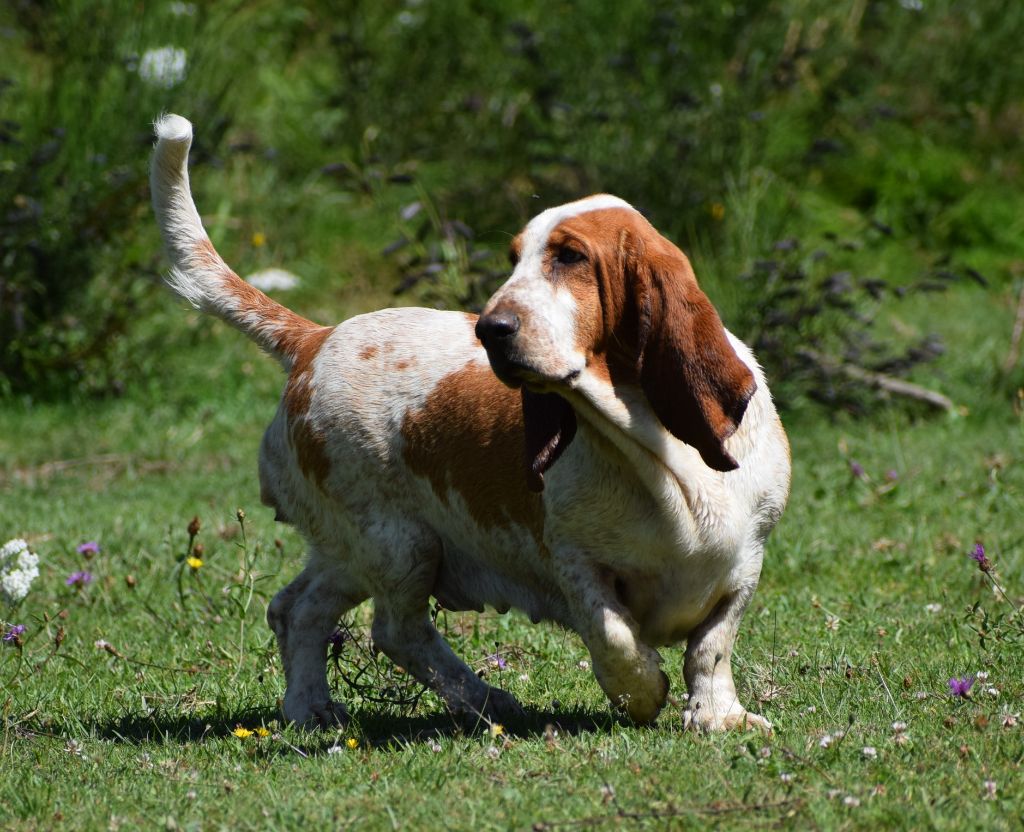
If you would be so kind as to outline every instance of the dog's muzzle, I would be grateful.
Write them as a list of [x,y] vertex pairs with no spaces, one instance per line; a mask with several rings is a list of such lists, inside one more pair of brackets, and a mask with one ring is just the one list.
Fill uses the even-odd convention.
[[522,361],[517,348],[517,336],[521,323],[519,317],[514,313],[499,310],[479,317],[475,327],[475,334],[487,352],[492,369],[501,381],[511,387],[520,387],[523,381],[521,371],[531,371]]

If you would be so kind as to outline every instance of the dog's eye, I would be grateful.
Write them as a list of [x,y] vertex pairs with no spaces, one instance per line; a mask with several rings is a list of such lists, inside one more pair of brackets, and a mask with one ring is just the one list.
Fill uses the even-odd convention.
[[556,262],[561,265],[571,265],[583,261],[587,258],[584,253],[576,249],[567,246],[563,246],[557,250],[555,258]]

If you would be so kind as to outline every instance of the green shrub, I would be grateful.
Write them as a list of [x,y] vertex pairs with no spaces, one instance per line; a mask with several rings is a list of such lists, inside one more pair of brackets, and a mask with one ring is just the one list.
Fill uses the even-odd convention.
[[[6,207],[0,219],[0,394],[22,393],[37,397],[66,394],[68,390],[117,391],[125,365],[136,359],[123,343],[153,293],[160,248],[149,212],[147,169],[153,116],[169,106],[197,58],[193,53],[171,51],[174,44],[192,41],[199,22],[194,15],[150,12],[140,18],[130,2],[18,4],[9,10],[8,53],[16,57],[3,80],[2,100],[7,117],[0,127],[0,204]],[[211,119],[201,141],[207,146],[218,142],[218,121]],[[194,97],[198,109],[203,105],[205,86]]]

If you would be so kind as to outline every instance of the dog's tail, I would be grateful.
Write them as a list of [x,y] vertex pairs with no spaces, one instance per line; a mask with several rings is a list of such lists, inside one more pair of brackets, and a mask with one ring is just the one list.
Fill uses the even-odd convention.
[[319,341],[326,329],[290,311],[244,281],[230,269],[215,250],[204,229],[190,191],[187,163],[192,137],[192,124],[183,117],[169,114],[159,118],[154,125],[157,141],[151,164],[150,179],[153,206],[172,266],[165,279],[171,289],[197,309],[216,315],[245,333],[289,370],[305,347],[315,339]]

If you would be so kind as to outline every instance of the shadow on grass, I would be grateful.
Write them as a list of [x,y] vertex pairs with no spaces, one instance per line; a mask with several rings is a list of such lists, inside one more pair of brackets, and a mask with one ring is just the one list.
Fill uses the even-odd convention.
[[[445,737],[482,735],[490,729],[485,720],[458,719],[443,711],[413,716],[399,715],[384,709],[355,711],[348,728],[305,732],[291,728],[285,731],[274,730],[266,740],[266,750],[271,753],[288,750],[310,757],[325,753],[343,737],[358,737],[361,744],[385,750],[426,743]],[[127,744],[158,743],[186,745],[230,737],[238,726],[251,730],[259,726],[272,726],[279,722],[280,714],[275,708],[248,708],[225,713],[221,712],[204,717],[166,714],[128,715],[112,720],[97,720],[87,724],[97,736],[113,742]],[[597,709],[571,708],[556,711],[526,707],[524,715],[503,725],[505,733],[513,737],[539,738],[554,730],[563,736],[608,731],[618,720],[610,711]]]

